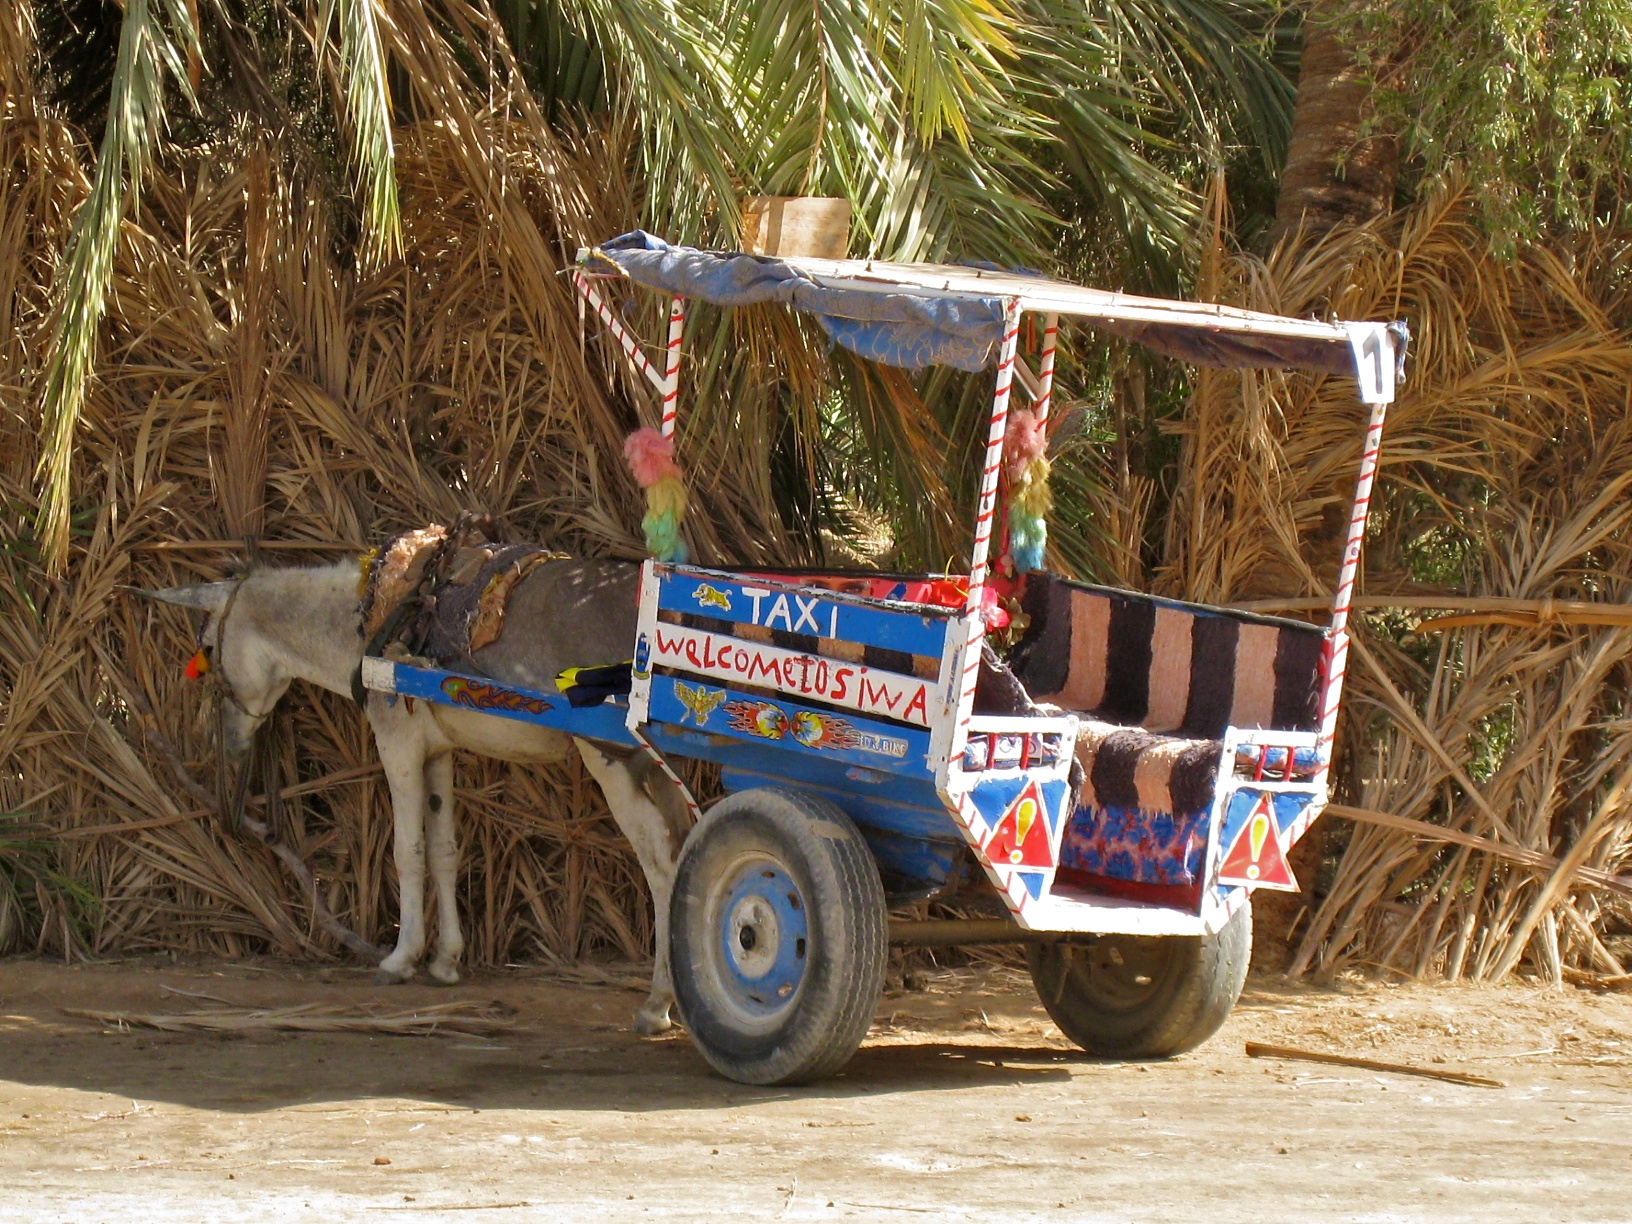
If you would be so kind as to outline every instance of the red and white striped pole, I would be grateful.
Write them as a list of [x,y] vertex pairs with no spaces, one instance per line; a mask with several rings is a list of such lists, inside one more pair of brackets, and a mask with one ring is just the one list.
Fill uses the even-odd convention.
[[1055,312],[1044,316],[1044,334],[1038,373],[1039,393],[1034,408],[1036,418],[1040,426],[1046,424],[1050,411],[1059,315]]
[[1379,459],[1381,439],[1388,404],[1386,400],[1373,404],[1361,458],[1359,476],[1334,599],[1329,644],[1330,655],[1321,702],[1320,728],[1317,746],[1323,760],[1322,775],[1329,769],[1346,666],[1349,638],[1346,629],[1367,521],[1372,490]]
[[664,438],[672,438],[675,432],[681,350],[683,342],[686,313],[685,300],[677,295],[671,300],[664,375],[660,389],[662,394],[660,430]]
[[[574,274],[574,285],[595,310],[602,322],[617,340],[636,371],[645,375],[662,394],[666,393],[670,379],[669,373],[659,374],[631,335],[584,274],[580,272]],[[673,312],[671,308],[671,361],[675,368],[674,373],[677,378],[678,360],[678,346],[674,340]]]
[[1018,339],[1020,307],[1017,299],[1008,299],[1005,308],[1004,325],[982,479],[966,610],[971,613],[979,611],[989,570],[988,562],[1007,422],[1008,408]]
[[1018,341],[1020,307],[1017,299],[1008,299],[1005,307],[1004,324],[983,470],[966,608],[966,622],[970,625],[969,637],[964,649],[957,724],[952,746],[954,753],[961,752],[973,704],[973,698],[980,668],[985,624],[982,612],[984,590],[989,571],[988,562],[1007,422],[1008,408]]

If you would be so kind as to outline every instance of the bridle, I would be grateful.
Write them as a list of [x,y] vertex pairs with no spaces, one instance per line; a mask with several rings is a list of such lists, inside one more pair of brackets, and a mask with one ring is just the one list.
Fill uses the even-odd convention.
[[258,721],[265,717],[252,714],[243,704],[225,678],[224,657],[222,646],[224,628],[247,578],[247,573],[236,579],[222,607],[220,615],[215,618],[214,644],[204,641],[209,621],[200,626],[197,640],[199,648],[206,652],[210,665],[205,677],[218,703],[223,699],[229,702],[247,718]]
[[229,703],[252,724],[250,754],[229,787],[226,767],[216,770],[217,806],[232,833],[241,836],[245,830],[248,787],[256,756],[260,757],[267,798],[266,842],[274,844],[281,840],[283,824],[275,745],[259,732],[273,711],[258,715],[250,711],[239,698],[225,675],[223,643],[224,628],[247,578],[247,573],[237,578],[215,621],[214,644],[204,641],[208,623],[200,627],[198,641],[211,663],[205,676],[215,699],[216,741],[223,751],[226,743],[225,704]]

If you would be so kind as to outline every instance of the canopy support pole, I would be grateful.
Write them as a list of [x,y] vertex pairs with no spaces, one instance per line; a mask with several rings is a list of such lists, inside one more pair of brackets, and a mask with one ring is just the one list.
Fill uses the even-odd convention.
[[[618,317],[582,272],[576,272],[573,277],[575,286],[595,310],[602,322],[619,343],[635,371],[646,376],[662,396],[668,392],[668,374],[659,374]],[[678,351],[673,335],[674,327],[671,308],[671,360],[678,366]]]
[[1044,316],[1044,333],[1038,372],[1039,391],[1034,406],[1035,415],[1040,425],[1046,425],[1050,412],[1059,316],[1056,312]]
[[1007,423],[1008,408],[1018,341],[1020,307],[1017,299],[1007,299],[1005,303],[1004,331],[1001,343],[980,494],[966,611],[974,614],[981,609],[984,589],[989,573],[988,563]]
[[1359,475],[1333,605],[1325,680],[1321,699],[1319,732],[1317,747],[1322,760],[1321,779],[1329,772],[1348,654],[1349,636],[1346,629],[1369,512],[1369,504],[1378,463],[1388,400],[1373,402],[1360,463]]
[[662,395],[660,429],[663,438],[672,438],[675,432],[681,350],[683,342],[686,313],[685,299],[676,295],[671,301],[664,374],[660,390]]
[[1018,298],[1005,300],[1004,331],[1000,348],[971,563],[970,582],[964,619],[968,634],[963,650],[963,670],[959,685],[958,718],[951,745],[953,756],[963,751],[983,654],[985,626],[983,607],[999,473],[1001,469],[1021,310]]

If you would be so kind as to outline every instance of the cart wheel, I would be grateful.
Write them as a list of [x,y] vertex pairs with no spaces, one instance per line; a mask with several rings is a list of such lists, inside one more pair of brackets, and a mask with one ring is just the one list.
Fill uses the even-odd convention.
[[875,861],[854,823],[832,802],[798,791],[764,788],[735,793],[716,804],[690,832],[679,860],[670,913],[670,947],[677,1003],[683,1020],[702,1055],[719,1073],[745,1084],[794,1084],[833,1074],[849,1060],[868,1030],[881,991],[887,956],[887,911]]
[[1240,995],[1248,967],[1252,940],[1251,906],[1244,904],[1218,934],[1200,937],[1143,937],[1105,934],[1091,944],[1029,945],[1026,952],[1031,975],[1045,1009],[1066,1037],[1091,1054],[1119,1058],[1160,1058],[1194,1048],[1218,1030]]

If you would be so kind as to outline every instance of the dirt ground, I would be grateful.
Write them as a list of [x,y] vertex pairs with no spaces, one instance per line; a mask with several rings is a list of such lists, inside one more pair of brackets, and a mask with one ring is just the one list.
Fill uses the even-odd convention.
[[[193,1221],[418,1220],[811,1220],[1632,1221],[1632,997],[1514,986],[1484,989],[1344,982],[1329,990],[1255,979],[1225,1029],[1198,1052],[1148,1065],[1095,1062],[1074,1053],[1047,1021],[1023,975],[1004,969],[945,971],[885,996],[868,1043],[840,1079],[804,1089],[752,1089],[714,1077],[680,1034],[645,1040],[627,1031],[638,994],[522,972],[481,977],[453,989],[375,987],[361,970],[147,960],[66,968],[29,961],[0,962],[0,1222]],[[173,1014],[219,1006],[198,994],[249,1007],[363,1003],[395,1011],[467,998],[512,1007],[514,1030],[494,1037],[259,1033],[231,1038],[116,1028],[64,1015],[63,1007]],[[1244,1055],[1247,1039],[1474,1073],[1506,1082],[1500,1090]]]

